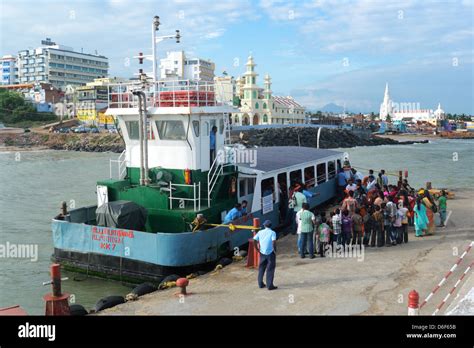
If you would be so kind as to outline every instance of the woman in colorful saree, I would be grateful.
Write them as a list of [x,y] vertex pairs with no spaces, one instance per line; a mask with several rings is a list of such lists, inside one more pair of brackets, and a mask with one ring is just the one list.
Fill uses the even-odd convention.
[[435,205],[434,201],[431,196],[428,190],[424,190],[422,201],[423,204],[426,208],[426,215],[428,219],[428,229],[427,234],[433,234],[435,230],[435,213],[434,209],[435,209],[434,205]]
[[418,197],[413,211],[414,213],[415,237],[421,237],[426,230],[428,226],[428,218],[426,212],[426,208],[422,203],[422,198]]

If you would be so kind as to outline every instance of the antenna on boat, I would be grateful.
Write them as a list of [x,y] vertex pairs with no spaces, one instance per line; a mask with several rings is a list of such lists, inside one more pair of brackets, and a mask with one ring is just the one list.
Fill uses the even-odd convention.
[[153,73],[152,75],[154,84],[158,81],[157,61],[156,48],[156,44],[166,39],[175,39],[176,43],[180,43],[181,36],[180,34],[180,30],[176,30],[176,34],[172,35],[156,36],[157,31],[159,31],[160,21],[160,17],[155,15],[153,19],[152,30],[152,53],[151,57],[153,65]]
[[[181,37],[180,30],[176,30],[174,35],[170,35],[158,36],[156,34],[159,30],[161,24],[159,16],[154,16],[152,23],[152,55],[143,55],[143,53],[140,53],[139,56],[134,56],[134,58],[138,58],[141,65],[144,59],[151,60],[152,62],[152,77],[151,75],[153,87],[152,89],[153,93],[153,97],[156,98],[156,84],[158,80],[158,71],[157,62],[156,45],[160,42],[166,39],[175,39],[176,43],[180,43]],[[143,74],[143,72],[140,72],[139,75]]]

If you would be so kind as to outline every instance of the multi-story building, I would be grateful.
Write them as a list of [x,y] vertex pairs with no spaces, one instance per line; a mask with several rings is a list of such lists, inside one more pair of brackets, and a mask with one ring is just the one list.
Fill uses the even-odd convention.
[[236,96],[236,82],[234,78],[230,76],[224,75],[225,76],[215,77],[214,82],[216,97],[216,101],[224,103],[229,104],[234,104]]
[[215,64],[211,61],[198,58],[187,58],[184,51],[174,51],[170,52],[167,52],[167,57],[160,60],[160,80],[189,80],[213,82],[214,76]]
[[79,120],[85,123],[100,126],[114,125],[114,121],[113,117],[109,115],[104,115],[108,105],[108,83],[116,83],[125,82],[125,79],[115,78],[97,78],[83,86],[78,86],[75,91],[76,107],[76,115]]
[[41,46],[37,48],[20,51],[18,55],[19,83],[45,82],[50,83],[54,86],[64,90],[67,85],[76,86],[83,85],[99,77],[104,77],[108,75],[108,59],[104,56],[75,52],[73,48],[57,44],[48,39],[41,41]]
[[0,67],[2,70],[2,72],[0,84],[5,85],[10,85],[18,83],[18,76],[17,57],[10,55],[4,55],[0,60]]
[[256,65],[252,56],[249,56],[246,65],[246,72],[242,77],[237,79],[236,90],[237,96],[239,100],[239,112],[232,114],[232,123],[235,125],[251,125],[274,124],[302,124],[306,122],[305,108],[298,103],[291,97],[273,96],[271,88],[271,77],[267,74],[264,81],[264,88],[257,87],[257,74],[255,70]]

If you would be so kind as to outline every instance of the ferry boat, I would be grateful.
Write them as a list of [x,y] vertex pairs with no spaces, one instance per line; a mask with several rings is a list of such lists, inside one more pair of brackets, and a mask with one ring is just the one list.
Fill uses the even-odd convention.
[[[138,81],[109,84],[109,105],[107,113],[116,119],[124,139],[125,149],[118,159],[110,161],[110,177],[97,182],[97,205],[65,211],[51,221],[54,246],[53,260],[61,264],[67,269],[128,282],[157,281],[170,274],[186,275],[200,268],[215,265],[220,258],[230,255],[238,248],[246,247],[253,230],[241,226],[252,226],[254,218],[271,221],[275,227],[285,223],[284,212],[287,208],[289,189],[293,182],[302,182],[311,196],[308,201],[312,209],[336,196],[336,174],[345,159],[343,153],[331,150],[301,147],[264,147],[247,149],[230,143],[230,114],[236,110],[231,106],[218,101],[218,92],[212,83],[196,81],[166,81],[150,80],[142,72]],[[223,223],[224,217],[236,204],[247,201],[247,213],[232,223],[235,228]],[[212,131],[215,131],[216,156],[211,156],[210,144]],[[193,222],[198,217],[206,219],[206,224],[197,227]],[[131,222],[142,227],[127,228]]]

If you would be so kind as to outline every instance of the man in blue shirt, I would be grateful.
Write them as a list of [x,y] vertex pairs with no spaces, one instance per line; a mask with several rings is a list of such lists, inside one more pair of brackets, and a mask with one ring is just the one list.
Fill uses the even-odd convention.
[[213,126],[210,133],[210,166],[213,163],[216,155],[216,139],[217,127],[215,126]]
[[347,185],[347,181],[346,176],[343,169],[341,168],[337,176],[337,191],[339,199],[339,200],[343,200],[344,198],[344,191]]
[[[263,224],[265,228],[257,233],[254,237],[254,247],[259,251],[260,255],[260,259],[258,277],[258,284],[259,288],[267,287],[268,290],[273,290],[278,288],[273,284],[274,275],[276,266],[276,233],[271,229],[271,225],[272,225],[270,220],[266,220]],[[266,271],[266,276],[267,286],[263,282],[263,277]]]
[[236,219],[242,217],[242,207],[240,203],[237,203],[227,214],[224,219],[224,224],[227,224]]

